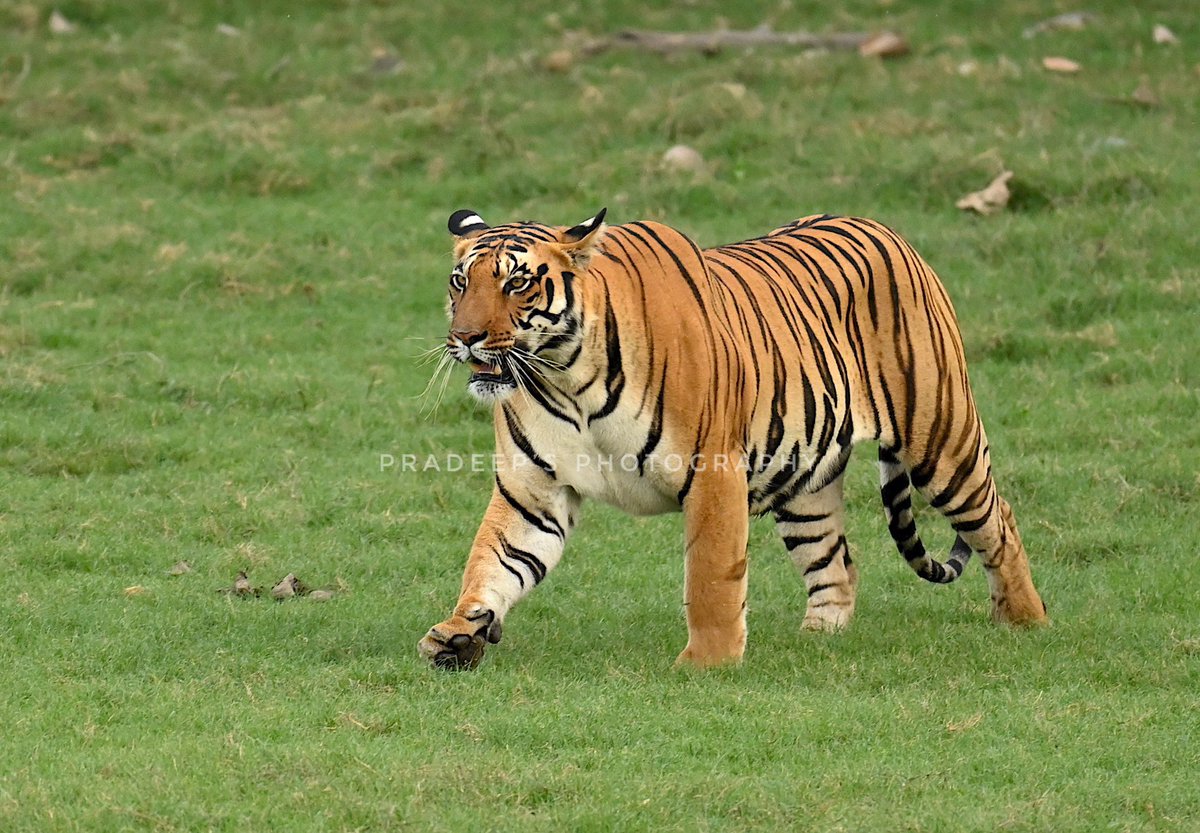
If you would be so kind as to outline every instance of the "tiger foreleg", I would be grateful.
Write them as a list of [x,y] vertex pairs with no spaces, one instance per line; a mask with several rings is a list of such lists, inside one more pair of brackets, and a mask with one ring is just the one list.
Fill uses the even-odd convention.
[[457,669],[476,667],[482,659],[486,646],[500,641],[504,618],[513,605],[540,583],[559,561],[578,501],[565,490],[538,495],[518,482],[508,483],[498,479],[491,501],[472,545],[464,573],[460,595],[451,616],[428,631],[418,644],[419,655],[439,667]]
[[685,605],[689,639],[676,664],[703,667],[740,662],[746,642],[747,547],[748,532],[747,489],[744,475],[737,471],[713,471],[696,475],[683,506],[685,517]]

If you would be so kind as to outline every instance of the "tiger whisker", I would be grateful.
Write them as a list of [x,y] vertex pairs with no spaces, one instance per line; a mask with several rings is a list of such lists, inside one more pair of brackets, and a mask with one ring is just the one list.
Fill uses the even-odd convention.
[[528,389],[530,383],[526,375],[530,369],[524,365],[518,353],[511,353],[505,357],[505,363],[511,372],[518,387],[529,406],[532,407],[532,401]]
[[522,348],[513,347],[511,351],[520,356],[528,362],[534,362],[559,371],[565,371],[569,369],[566,366],[560,363],[542,357]]
[[445,355],[446,345],[442,343],[421,351],[413,356],[419,366],[427,364],[435,358],[440,353]]
[[444,364],[445,369],[442,375],[442,381],[436,399],[430,412],[430,416],[438,409],[448,386],[449,379],[455,363],[453,361],[449,361]]
[[428,403],[428,397],[436,387],[437,393],[432,402],[427,408],[422,408],[426,418],[432,416],[440,405],[454,363],[449,353],[443,355],[436,365],[424,390],[418,397]]
[[446,363],[450,358],[449,354],[444,353],[432,371],[425,387],[421,392],[411,398],[422,399],[432,390],[435,381]]

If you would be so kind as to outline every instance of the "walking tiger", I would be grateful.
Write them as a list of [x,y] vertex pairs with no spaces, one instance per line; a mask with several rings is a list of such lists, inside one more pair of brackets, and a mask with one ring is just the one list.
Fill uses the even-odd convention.
[[[993,619],[1016,625],[1046,619],[1011,510],[992,481],[988,445],[970,388],[956,317],[943,285],[914,249],[894,232],[872,220],[826,215],[804,217],[754,239],[704,250],[673,228],[649,221],[607,227],[604,210],[572,228],[522,222],[490,227],[472,210],[450,216],[455,261],[449,282],[448,358],[470,366],[469,392],[493,407],[498,461],[494,491],[468,556],[460,597],[450,618],[434,626],[419,643],[419,654],[439,667],[476,667],[512,607],[556,566],[585,498],[604,500],[636,515],[682,510],[685,516],[685,601],[688,641],[677,662],[703,667],[741,660],[746,642],[747,544],[750,515],[771,514],[807,588],[804,628],[839,629],[854,611],[857,574],[844,533],[843,473],[853,444],[878,442],[881,495],[891,536],[910,566],[926,581],[947,583],[959,577],[972,553],[979,553],[989,583]],[[911,504],[912,486],[949,520],[958,537],[945,563],[930,557],[918,537]]]

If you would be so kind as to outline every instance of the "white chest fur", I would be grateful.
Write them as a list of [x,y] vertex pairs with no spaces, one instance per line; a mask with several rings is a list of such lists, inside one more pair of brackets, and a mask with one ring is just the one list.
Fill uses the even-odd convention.
[[658,514],[680,510],[676,497],[678,486],[673,484],[680,476],[677,468],[673,473],[670,460],[656,468],[639,463],[639,454],[645,442],[645,429],[635,425],[623,426],[618,416],[603,419],[578,430],[544,412],[529,408],[520,415],[530,443],[540,456],[554,468],[558,482],[573,489],[583,497],[603,501],[633,515]]

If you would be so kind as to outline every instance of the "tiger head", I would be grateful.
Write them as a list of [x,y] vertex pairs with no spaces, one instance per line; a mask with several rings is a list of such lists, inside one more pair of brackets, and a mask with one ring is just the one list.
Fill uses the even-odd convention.
[[454,266],[449,279],[450,330],[447,339],[447,351],[454,360],[469,365],[472,371],[467,390],[482,402],[501,401],[522,385],[528,386],[551,371],[568,367],[580,351],[583,338],[576,276],[582,273],[604,234],[604,208],[592,218],[570,228],[525,222],[489,227],[476,212],[459,209],[448,219],[449,232],[455,237]]

